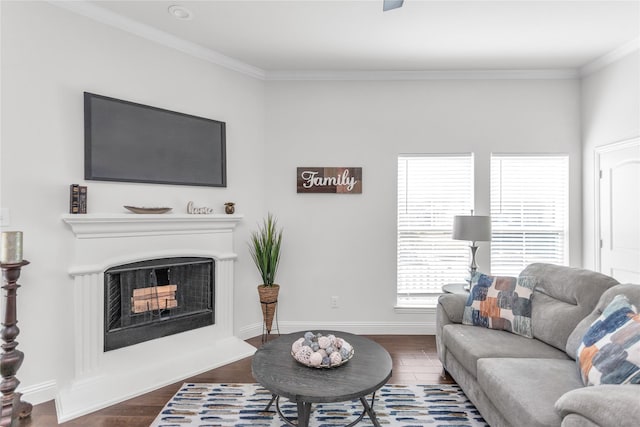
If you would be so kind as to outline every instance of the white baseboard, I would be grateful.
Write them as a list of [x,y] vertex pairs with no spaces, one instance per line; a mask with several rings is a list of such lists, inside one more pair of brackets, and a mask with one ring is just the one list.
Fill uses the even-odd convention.
[[235,331],[235,335],[244,340],[257,336],[262,334],[262,323],[254,323],[249,325],[244,326],[237,331]]
[[22,393],[22,400],[30,403],[34,405],[55,399],[57,392],[57,383],[55,380],[51,380],[23,388],[20,388],[16,391]]
[[[435,335],[435,320],[434,316],[426,316],[427,320],[419,322],[360,322],[338,321],[334,322],[328,321],[279,321],[279,332],[283,334],[309,330],[330,330],[343,331],[356,334],[367,335]],[[239,329],[237,333],[238,337],[245,339],[257,336],[262,334],[262,323],[255,323]],[[272,333],[278,333],[274,322]]]

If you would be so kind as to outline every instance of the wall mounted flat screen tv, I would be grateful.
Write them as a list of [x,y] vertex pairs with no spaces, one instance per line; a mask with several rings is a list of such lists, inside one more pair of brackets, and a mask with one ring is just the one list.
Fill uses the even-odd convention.
[[85,149],[85,180],[136,182],[219,187],[226,187],[226,130],[223,122],[84,92]]

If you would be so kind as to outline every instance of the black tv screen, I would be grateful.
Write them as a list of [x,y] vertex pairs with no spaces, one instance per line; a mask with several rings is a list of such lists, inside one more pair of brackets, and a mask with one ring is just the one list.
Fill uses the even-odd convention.
[[226,152],[225,123],[218,121],[84,92],[85,148],[85,180],[137,182],[201,186],[226,187]]

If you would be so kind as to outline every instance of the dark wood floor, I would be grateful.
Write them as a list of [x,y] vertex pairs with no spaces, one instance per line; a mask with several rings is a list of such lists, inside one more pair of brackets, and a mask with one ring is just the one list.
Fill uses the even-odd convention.
[[[255,383],[251,373],[251,357],[201,374],[87,415],[58,425],[53,401],[34,406],[32,416],[19,422],[19,427],[48,427],[60,425],[74,427],[148,427],[167,402],[177,391],[183,382],[219,383],[226,382]],[[401,384],[424,384],[453,383],[452,378],[443,373],[442,367],[437,356],[434,336],[398,335],[377,335],[368,337],[386,348],[393,360],[393,374],[388,383]],[[260,336],[246,341],[257,347],[260,347]]]

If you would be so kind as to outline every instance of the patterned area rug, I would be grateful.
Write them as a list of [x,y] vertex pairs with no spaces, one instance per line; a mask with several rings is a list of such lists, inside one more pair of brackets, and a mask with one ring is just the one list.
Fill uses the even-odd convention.
[[[286,426],[275,411],[275,406],[271,407],[269,412],[264,411],[271,398],[271,393],[257,384],[203,384],[185,383],[159,414],[150,427],[178,427],[182,426],[213,427],[228,426],[277,427]],[[457,385],[384,385],[376,394],[374,409],[382,426],[405,427],[413,426],[484,427],[488,426],[476,409]],[[358,417],[362,410],[361,401],[312,405],[310,427],[345,426]],[[280,402],[281,409],[285,416],[294,419],[296,415],[296,405],[283,398]],[[369,427],[373,425],[366,414],[358,426]]]

